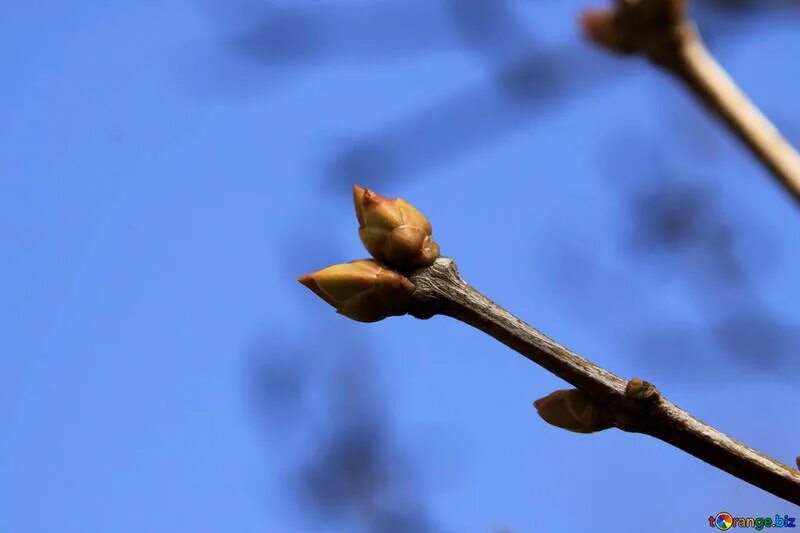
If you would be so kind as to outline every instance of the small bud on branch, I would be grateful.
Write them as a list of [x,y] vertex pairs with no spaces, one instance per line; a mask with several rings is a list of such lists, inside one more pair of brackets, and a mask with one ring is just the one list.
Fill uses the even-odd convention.
[[553,392],[546,396],[535,401],[534,406],[541,417],[550,424],[571,431],[581,433],[592,433],[613,427],[613,415],[605,408],[593,401],[588,395],[577,389],[562,389]]
[[428,266],[439,256],[439,246],[432,239],[432,228],[430,222],[419,210],[401,198],[391,199],[365,188],[353,185],[353,196],[356,214],[359,224],[359,236],[365,247],[375,259],[399,270],[405,271]]
[[414,285],[405,277],[375,261],[365,259],[328,267],[317,272],[302,276],[297,280],[332,306],[340,313],[354,320],[365,322],[374,322],[390,316],[399,316],[407,313],[411,295],[414,291]]
[[[537,402],[536,408],[547,422],[573,431],[598,430],[613,425],[627,431],[647,434],[673,445],[749,483],[796,504],[800,504],[800,472],[762,454],[702,422],[666,399],[651,385],[641,380],[624,380],[547,337],[476,290],[460,277],[454,260],[440,257],[430,267],[413,272],[408,276],[416,288],[412,296],[410,314],[423,319],[439,314],[449,316],[472,326],[495,338],[526,358],[567,381],[581,392],[558,392]],[[602,414],[598,417],[593,408],[586,408],[591,401]],[[564,396],[572,400],[568,405]]]
[[654,401],[658,399],[659,394],[656,388],[653,384],[638,378],[633,378],[627,382],[625,392],[627,396],[639,400]]

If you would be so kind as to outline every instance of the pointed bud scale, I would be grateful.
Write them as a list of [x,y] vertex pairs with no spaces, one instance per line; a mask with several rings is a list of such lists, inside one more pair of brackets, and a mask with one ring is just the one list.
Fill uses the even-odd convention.
[[354,184],[353,193],[356,214],[359,224],[359,236],[365,247],[375,259],[400,270],[408,270],[430,266],[439,255],[439,247],[432,239],[432,227],[427,218],[413,206],[401,198],[391,199]]
[[332,266],[311,274],[303,275],[297,280],[332,306],[340,313],[354,320],[365,322],[374,322],[390,316],[404,315],[408,310],[411,295],[414,291],[415,287],[408,279],[394,271],[383,266],[372,260],[365,259]]
[[588,395],[577,389],[567,389],[563,390],[557,390],[546,396],[534,402],[534,406],[544,420],[552,425],[578,433],[590,433],[607,429],[613,426],[613,417],[610,412],[593,401]]

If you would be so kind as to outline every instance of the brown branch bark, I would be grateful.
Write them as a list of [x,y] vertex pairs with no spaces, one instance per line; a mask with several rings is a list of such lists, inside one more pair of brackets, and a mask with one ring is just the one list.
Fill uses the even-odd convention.
[[450,316],[483,331],[542,367],[575,386],[613,413],[616,426],[626,431],[647,434],[670,444],[753,485],[800,506],[800,472],[758,452],[695,418],[658,394],[644,399],[626,391],[628,382],[569,350],[513,315],[467,284],[459,275],[454,260],[440,257],[431,267],[415,271],[409,278],[416,286],[409,313],[418,318],[428,318],[436,314]]
[[764,165],[799,205],[800,203],[800,156],[792,146],[750,100],[709,52],[694,27],[687,27],[685,41],[681,49],[680,60],[672,71],[680,79],[686,83],[687,87],[715,112]]
[[800,155],[737,85],[706,48],[694,24],[686,15],[685,0],[616,0],[613,8],[605,10],[592,10],[585,13],[582,20],[585,31],[597,44],[618,53],[643,55],[656,65],[665,69],[676,77],[718,117],[722,120],[768,170],[800,206]]

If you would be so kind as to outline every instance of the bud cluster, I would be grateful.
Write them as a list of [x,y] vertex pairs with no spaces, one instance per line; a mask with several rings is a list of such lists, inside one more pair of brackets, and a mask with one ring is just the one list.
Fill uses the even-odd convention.
[[357,321],[372,322],[391,316],[406,314],[415,287],[412,282],[400,273],[431,265],[439,255],[439,247],[432,239],[432,227],[427,218],[413,206],[401,198],[390,199],[365,188],[354,185],[353,196],[360,238],[365,247],[376,260],[364,259],[332,266],[311,274],[301,276],[298,280],[342,314]]

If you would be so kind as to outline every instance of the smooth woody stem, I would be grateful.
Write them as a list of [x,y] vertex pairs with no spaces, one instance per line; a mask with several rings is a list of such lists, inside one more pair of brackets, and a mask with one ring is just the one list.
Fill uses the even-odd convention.
[[580,19],[586,35],[599,46],[623,55],[637,55],[645,57],[653,64],[668,71],[683,82],[713,113],[720,118],[770,172],[800,206],[800,155],[749,99],[708,51],[687,11],[688,0],[613,0],[608,8],[586,10]]
[[[566,348],[513,315],[467,284],[459,275],[454,260],[440,257],[431,267],[416,271],[408,278],[417,286],[412,296],[410,315],[425,319],[437,314],[446,315],[466,323],[484,332],[583,391],[614,414],[616,426],[623,430],[651,435],[776,496],[800,505],[800,472],[762,454],[733,439],[690,415],[658,394],[641,395],[636,393],[637,387],[627,386],[629,382],[609,372]],[[630,380],[640,386],[640,380]]]
[[796,202],[800,205],[800,156],[795,149],[737,85],[709,52],[693,25],[686,21],[681,29],[682,34],[681,43],[678,49],[678,59],[667,68],[686,84],[694,94],[698,97],[712,110],[767,168]]

